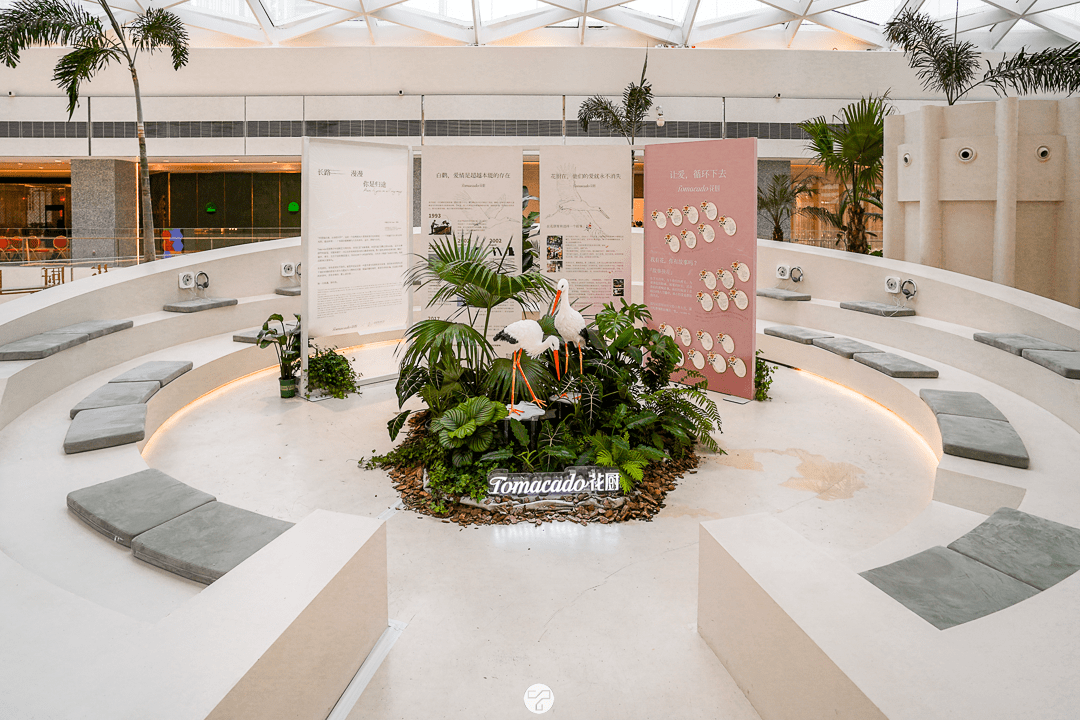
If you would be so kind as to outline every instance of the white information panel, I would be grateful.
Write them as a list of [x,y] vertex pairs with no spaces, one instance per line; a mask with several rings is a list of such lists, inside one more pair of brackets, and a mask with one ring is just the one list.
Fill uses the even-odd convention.
[[[421,227],[424,240],[416,245],[418,255],[429,251],[431,242],[458,237],[485,238],[492,246],[493,259],[502,261],[502,270],[513,275],[521,272],[521,260],[523,157],[522,147],[426,146],[422,150],[421,189]],[[521,318],[521,309],[515,303],[504,303],[493,310],[488,330],[489,339],[507,324]],[[462,322],[469,321],[456,315],[461,309],[453,304],[444,304],[438,307],[422,308],[423,317],[453,318]],[[434,288],[427,286],[420,299],[425,305]]]
[[554,280],[565,278],[570,285],[570,298],[579,309],[588,306],[587,314],[595,313],[606,303],[629,297],[631,270],[631,237],[633,174],[630,150],[626,147],[583,146],[567,147],[541,147],[540,154],[540,232],[536,239],[541,269]]
[[339,139],[304,138],[302,162],[302,263],[303,328],[305,337],[320,337],[355,332],[362,334],[405,329],[410,321],[409,296],[403,282],[411,241],[412,152],[411,148]]

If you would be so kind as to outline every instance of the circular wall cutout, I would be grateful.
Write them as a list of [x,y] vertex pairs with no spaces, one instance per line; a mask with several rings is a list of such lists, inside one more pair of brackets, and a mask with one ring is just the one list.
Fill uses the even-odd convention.
[[1038,147],[1036,152],[1037,158],[1040,162],[1044,162],[1050,159],[1051,155],[1051,151],[1049,147],[1043,145]]
[[976,156],[976,152],[973,148],[967,147],[962,147],[957,152],[957,156],[960,161],[965,163],[973,161]]
[[906,167],[910,166],[911,162],[911,158],[910,153],[905,153],[902,157],[902,161],[904,166]]

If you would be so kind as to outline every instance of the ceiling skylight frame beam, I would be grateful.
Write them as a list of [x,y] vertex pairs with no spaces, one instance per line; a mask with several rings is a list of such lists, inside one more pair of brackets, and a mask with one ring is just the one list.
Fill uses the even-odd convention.
[[588,17],[592,17],[598,20],[629,29],[655,39],[661,42],[673,44],[682,44],[681,27],[658,17],[628,10],[622,7],[612,7],[599,11],[588,11]]
[[758,11],[751,11],[695,26],[695,42],[701,42],[726,37],[775,25],[783,24],[789,21],[799,19],[796,15],[777,9],[772,9],[764,12]]
[[868,44],[878,47],[887,47],[888,44],[879,26],[873,23],[834,11],[830,11],[807,16],[807,20],[849,36]]
[[175,7],[170,10],[186,25],[202,29],[209,30],[264,44],[274,44],[262,26],[242,23],[217,16],[210,15],[188,7]]
[[468,45],[475,41],[475,35],[472,28],[454,23],[449,20],[418,13],[396,6],[391,6],[368,14],[370,16],[440,36]]

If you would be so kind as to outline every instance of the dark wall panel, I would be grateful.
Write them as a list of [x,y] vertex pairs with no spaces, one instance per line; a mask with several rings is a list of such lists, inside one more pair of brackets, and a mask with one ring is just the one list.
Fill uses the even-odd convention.
[[172,173],[170,177],[170,217],[169,222],[171,228],[192,228],[198,226],[197,199],[197,175],[190,173]]
[[169,227],[168,185],[169,173],[156,173],[150,175],[150,182],[153,218],[155,228],[161,228]]
[[281,227],[300,229],[302,208],[300,212],[290,214],[287,210],[288,204],[294,201],[300,204],[301,198],[301,173],[281,173]]
[[222,208],[222,226],[232,228],[248,228],[252,226],[252,173],[226,173],[224,177],[224,208]]
[[280,225],[279,209],[280,203],[279,180],[279,173],[254,173],[252,177],[253,194],[252,198],[253,212],[252,227],[259,228],[270,228],[277,229]]
[[[197,227],[204,228],[217,228],[223,226],[223,220],[225,200],[224,193],[224,173],[198,173],[198,218]],[[217,209],[214,213],[207,212],[207,207],[212,204]]]

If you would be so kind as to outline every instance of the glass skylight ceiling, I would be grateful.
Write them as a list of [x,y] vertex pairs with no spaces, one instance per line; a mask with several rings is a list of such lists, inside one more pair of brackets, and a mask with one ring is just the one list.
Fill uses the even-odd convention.
[[[943,25],[984,50],[1016,49],[1022,44],[1033,50],[1080,41],[1080,0],[833,0],[564,0],[185,0],[170,7],[188,24],[269,44],[279,44],[341,23],[357,31],[358,44],[430,44],[425,35],[468,45],[514,44],[514,36],[530,32],[529,45],[544,44],[542,33],[551,33],[551,45],[565,45],[569,40],[584,45],[613,43],[604,33],[621,32],[628,46],[641,47],[641,41],[680,46],[720,44],[735,36],[740,47],[812,47],[799,38],[822,35],[845,36],[857,46],[887,48],[881,27],[905,5],[927,12]],[[138,12],[144,0],[111,0],[115,9]],[[579,28],[580,32],[567,35],[565,28]],[[1,8],[13,0],[0,0]]]

